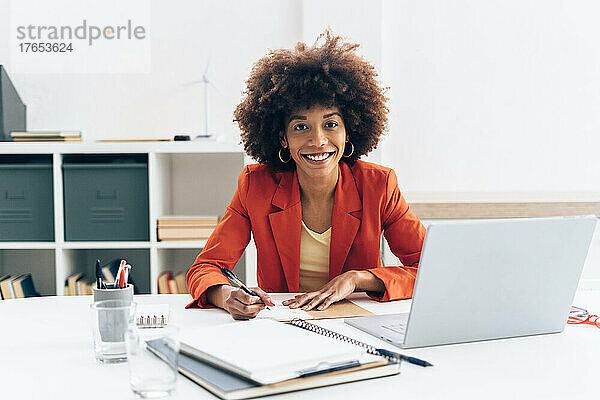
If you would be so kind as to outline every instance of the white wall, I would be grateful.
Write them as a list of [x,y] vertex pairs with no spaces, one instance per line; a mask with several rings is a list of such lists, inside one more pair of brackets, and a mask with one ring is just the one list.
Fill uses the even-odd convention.
[[[397,1],[384,0],[382,17],[383,56],[382,75],[391,85],[391,115],[390,132],[383,145],[383,163],[392,166],[398,175],[401,189],[406,192],[457,191],[486,192],[521,191],[525,192],[600,191],[600,44],[599,3],[590,0],[574,2],[554,0],[457,0],[449,2],[441,0]],[[600,287],[600,235],[597,231],[582,278]]]
[[0,0],[0,60],[0,64],[5,64],[17,89],[28,107],[28,130],[70,129],[82,131],[85,140],[121,137],[171,137],[178,132],[198,134],[203,128],[201,86],[189,83],[200,80],[209,56],[211,61],[208,76],[219,90],[211,92],[211,128],[228,141],[239,142],[237,126],[232,123],[234,106],[239,103],[252,64],[270,48],[291,47],[301,37],[301,2],[297,0],[280,1],[274,0],[237,0],[203,1],[183,0],[150,2],[152,19],[149,29],[151,40],[151,74],[11,74],[8,43],[9,31],[9,0]]
[[394,166],[406,191],[598,191],[600,187],[600,112],[600,25],[598,19],[600,4],[591,0],[574,2],[555,0],[456,0],[385,1],[382,21],[384,77],[391,83],[392,130],[384,146],[384,160]]

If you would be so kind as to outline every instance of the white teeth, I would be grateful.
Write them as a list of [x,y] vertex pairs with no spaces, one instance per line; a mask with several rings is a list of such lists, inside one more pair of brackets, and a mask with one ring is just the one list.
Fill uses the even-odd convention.
[[330,153],[321,153],[317,154],[305,154],[305,156],[311,160],[316,161],[320,161],[325,159],[329,157],[330,155]]

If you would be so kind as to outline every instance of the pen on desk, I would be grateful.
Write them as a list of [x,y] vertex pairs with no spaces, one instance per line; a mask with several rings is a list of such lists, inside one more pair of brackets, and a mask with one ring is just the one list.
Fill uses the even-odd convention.
[[269,308],[260,297],[258,294],[246,286],[233,272],[226,268],[220,267],[221,271],[229,280],[232,284],[238,287],[248,294],[254,296],[259,297],[262,303],[265,304],[266,308],[269,309]]
[[428,362],[427,361],[412,357],[401,355],[401,358],[406,361],[410,363],[424,367],[431,366],[433,366],[434,365]]
[[100,261],[98,258],[96,261],[96,279],[97,289],[101,289],[102,287],[101,269],[100,265]]
[[434,365],[424,360],[413,357],[408,356],[394,352],[384,349],[376,349],[376,352],[380,355],[388,358],[392,357],[423,367],[432,366]]

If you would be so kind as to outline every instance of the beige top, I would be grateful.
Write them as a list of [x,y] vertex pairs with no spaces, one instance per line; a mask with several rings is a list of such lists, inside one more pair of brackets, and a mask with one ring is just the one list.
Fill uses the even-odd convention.
[[305,292],[316,291],[323,287],[329,280],[329,256],[330,250],[331,228],[322,233],[318,233],[311,230],[302,222],[300,250],[299,292]]

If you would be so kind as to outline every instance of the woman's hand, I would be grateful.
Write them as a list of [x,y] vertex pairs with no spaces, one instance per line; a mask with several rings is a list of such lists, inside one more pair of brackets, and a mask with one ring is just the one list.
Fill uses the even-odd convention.
[[284,301],[282,304],[294,308],[301,308],[306,311],[313,309],[319,310],[323,310],[333,303],[344,299],[356,290],[384,291],[385,287],[382,281],[374,275],[368,271],[350,270],[336,277],[327,283],[324,287],[317,291],[295,296],[295,298]]
[[259,296],[253,296],[248,294],[241,289],[226,285],[210,287],[207,291],[207,298],[210,302],[218,307],[222,308],[231,314],[234,319],[239,320],[245,320],[254,318],[261,310],[265,308],[265,304],[268,306],[274,306],[274,304],[266,293],[261,289],[257,287],[250,288]]

